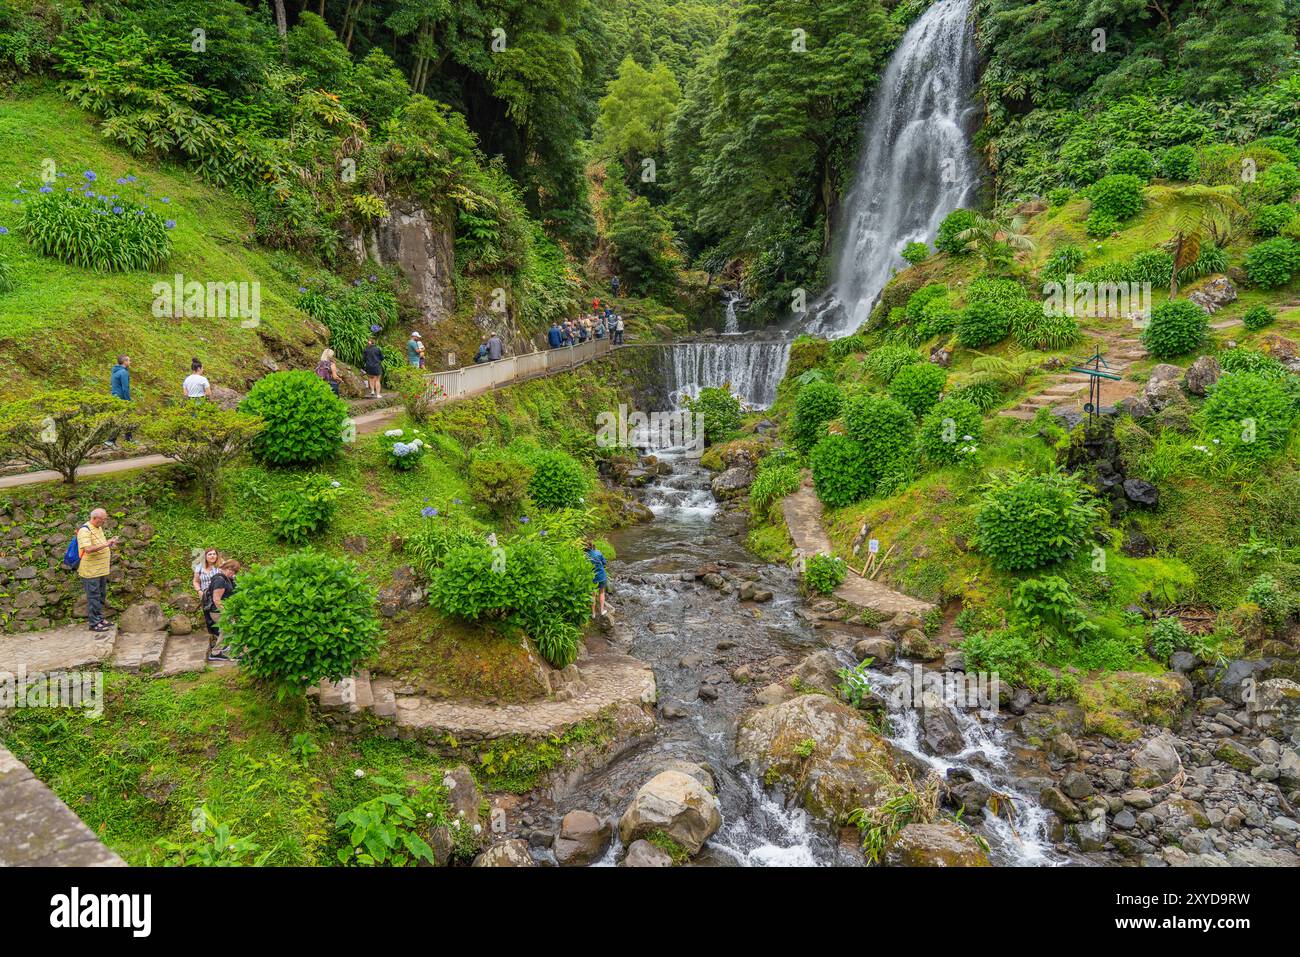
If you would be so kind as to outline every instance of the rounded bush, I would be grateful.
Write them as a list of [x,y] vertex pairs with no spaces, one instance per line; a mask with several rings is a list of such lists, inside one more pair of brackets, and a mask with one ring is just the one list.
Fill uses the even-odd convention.
[[959,398],[949,397],[936,404],[926,415],[921,424],[917,443],[922,454],[928,461],[940,464],[954,464],[972,455],[982,437],[982,415],[980,409],[970,402]]
[[1088,194],[1091,200],[1093,211],[1122,222],[1138,214],[1143,208],[1142,180],[1131,174],[1113,174],[1102,178],[1088,189]]
[[843,399],[841,391],[835,384],[825,381],[812,381],[801,387],[796,397],[794,410],[790,425],[791,443],[801,452],[808,454],[824,435],[826,423],[837,417],[841,410]]
[[1251,373],[1270,379],[1284,379],[1290,374],[1283,364],[1273,357],[1257,351],[1243,348],[1234,348],[1220,352],[1217,358],[1224,373],[1236,373],[1240,372]]
[[1153,177],[1155,170],[1155,160],[1147,150],[1136,147],[1128,147],[1114,151],[1109,158],[1109,170],[1111,174],[1123,174],[1135,176],[1143,182],[1147,182]]
[[1224,374],[1211,389],[1201,413],[1207,432],[1214,436],[1234,454],[1244,458],[1259,460],[1267,459],[1280,452],[1287,442],[1294,417],[1290,398],[1281,380],[1250,373]]
[[1050,190],[1047,194],[1047,199],[1049,206],[1054,208],[1066,205],[1070,201],[1073,196],[1073,190],[1068,187],[1061,187]]
[[892,380],[889,387],[890,396],[909,409],[918,418],[926,413],[939,399],[947,380],[948,372],[940,366],[927,362],[906,366]]
[[1296,208],[1290,203],[1278,203],[1261,207],[1255,213],[1252,225],[1253,232],[1258,236],[1269,237],[1277,236],[1296,214]]
[[1266,327],[1274,322],[1274,316],[1271,310],[1265,305],[1258,305],[1249,309],[1243,316],[1243,325],[1247,330],[1255,331]]
[[834,556],[820,553],[807,558],[803,575],[804,584],[811,593],[831,594],[846,578],[847,566],[844,560]]
[[1129,263],[1130,282],[1149,283],[1157,287],[1167,287],[1170,283],[1172,276],[1174,263],[1172,255],[1161,250],[1147,250],[1134,255]]
[[1169,359],[1185,355],[1201,347],[1207,341],[1209,326],[1209,316],[1203,309],[1186,299],[1166,301],[1153,309],[1147,328],[1142,332],[1142,341],[1152,356],[1161,359]]
[[977,220],[976,213],[966,209],[957,209],[949,213],[942,222],[938,230],[935,242],[936,250],[953,254],[961,254],[965,248],[965,242],[956,238],[963,232],[973,227]]
[[922,341],[939,336],[951,334],[956,328],[960,318],[960,310],[956,309],[944,297],[932,301],[925,306],[915,326],[916,333]]
[[281,557],[273,563],[238,575],[236,590],[223,605],[222,635],[244,673],[289,687],[304,688],[323,679],[341,681],[376,650],[380,627],[375,612],[375,589],[350,561],[304,550]]
[[818,442],[811,452],[809,459],[816,492],[823,503],[833,507],[846,506],[868,496],[874,488],[866,452],[861,443],[842,435],[827,435]]
[[1045,281],[1053,281],[1063,283],[1069,274],[1075,273],[1086,257],[1084,251],[1074,244],[1064,244],[1058,248],[1044,264],[1040,271],[1040,278]]
[[903,259],[911,265],[915,265],[926,260],[930,255],[930,249],[924,242],[911,242],[904,247],[900,254]]
[[1300,168],[1290,162],[1276,162],[1261,172],[1250,190],[1257,200],[1266,203],[1288,203],[1300,188]]
[[1169,180],[1188,182],[1196,178],[1199,171],[1199,164],[1195,148],[1189,145],[1181,144],[1169,148],[1162,155],[1160,161],[1160,170],[1162,175]]
[[910,409],[894,399],[870,395],[859,395],[846,404],[844,415],[844,425],[849,436],[861,446],[871,489],[883,477],[894,471],[909,458],[914,447],[916,424],[915,415]]
[[496,514],[506,516],[517,514],[528,494],[529,485],[534,475],[534,468],[517,457],[506,452],[481,451],[476,453],[470,463],[469,472],[469,488],[472,496]]
[[274,466],[293,466],[318,464],[334,456],[344,444],[348,407],[324,381],[311,372],[297,370],[272,373],[259,380],[240,404],[240,410],[261,417],[267,425],[252,443],[252,454],[261,461]]
[[925,308],[932,302],[945,298],[948,291],[946,285],[939,283],[931,283],[919,289],[909,298],[905,308],[905,318],[908,323],[915,323],[919,321]]
[[980,552],[988,556],[999,569],[1010,571],[1028,571],[1070,558],[1083,546],[1098,515],[1090,492],[1073,476],[1055,473],[1035,474],[1014,473],[997,479],[985,486],[977,521],[976,545]]
[[957,341],[963,346],[970,348],[977,348],[994,344],[1005,339],[1010,330],[1010,313],[1005,305],[990,301],[976,301],[970,303],[962,313],[957,326]]
[[588,477],[581,464],[567,453],[556,451],[542,451],[532,460],[533,473],[528,485],[529,496],[540,508],[553,509],[577,507],[582,503],[589,489]]
[[1287,284],[1296,270],[1300,254],[1294,241],[1284,236],[1264,241],[1255,245],[1246,253],[1244,267],[1248,278],[1253,285],[1266,290]]
[[702,415],[706,442],[711,444],[724,441],[739,428],[741,416],[741,407],[739,398],[725,388],[714,387],[701,389],[698,396],[688,401],[687,406],[690,412]]
[[1099,239],[1107,238],[1119,230],[1120,223],[1115,217],[1097,210],[1093,210],[1086,219],[1085,228],[1086,233],[1089,237]]

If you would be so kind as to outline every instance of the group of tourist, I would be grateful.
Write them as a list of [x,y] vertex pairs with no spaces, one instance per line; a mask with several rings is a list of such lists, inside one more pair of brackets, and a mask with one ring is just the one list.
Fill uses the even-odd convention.
[[548,347],[554,349],[584,343],[591,340],[603,340],[608,336],[615,345],[623,344],[624,322],[622,316],[614,313],[611,308],[602,312],[585,315],[575,320],[566,319],[561,323],[553,321],[547,335]]
[[500,360],[504,354],[504,345],[499,335],[494,332],[488,337],[483,339],[479,345],[475,359],[475,364]]
[[[113,626],[105,614],[108,581],[112,570],[112,551],[122,543],[119,536],[108,538],[104,528],[109,516],[104,508],[95,508],[76,532],[75,548],[70,547],[64,561],[65,565],[76,570],[81,581],[86,599],[86,612],[89,630],[96,633],[108,632]],[[192,585],[198,596],[209,638],[208,660],[218,662],[231,660],[221,641],[220,623],[225,601],[235,593],[241,564],[233,558],[223,559],[216,548],[209,547],[204,552],[193,572]]]

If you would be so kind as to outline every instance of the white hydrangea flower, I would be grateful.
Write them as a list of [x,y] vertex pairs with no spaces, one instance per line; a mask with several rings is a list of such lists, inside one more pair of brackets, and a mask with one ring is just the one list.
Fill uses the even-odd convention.
[[403,429],[390,429],[384,433],[386,437],[392,438],[399,437],[403,435]]

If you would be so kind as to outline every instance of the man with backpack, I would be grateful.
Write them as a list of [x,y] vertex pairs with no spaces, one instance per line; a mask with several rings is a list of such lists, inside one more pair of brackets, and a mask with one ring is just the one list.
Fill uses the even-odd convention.
[[90,513],[89,520],[78,529],[75,541],[76,551],[74,556],[71,543],[65,558],[65,564],[77,570],[87,597],[87,617],[90,630],[94,632],[108,631],[112,626],[104,617],[108,578],[110,571],[111,551],[119,542],[119,538],[108,539],[102,529],[108,517],[105,509],[97,508]]

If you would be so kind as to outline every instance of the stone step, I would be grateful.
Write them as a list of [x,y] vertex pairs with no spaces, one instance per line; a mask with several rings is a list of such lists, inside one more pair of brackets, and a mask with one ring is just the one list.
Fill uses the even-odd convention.
[[357,674],[336,683],[323,678],[319,687],[319,704],[322,711],[344,711],[355,713],[371,708],[374,702],[374,698],[368,670],[361,670]]
[[1085,382],[1063,382],[1052,386],[1044,390],[1043,394],[1061,396],[1073,395],[1078,392],[1086,390],[1088,384]]
[[391,718],[395,717],[397,709],[396,704],[396,699],[392,684],[388,679],[376,679],[371,682],[371,686],[374,702],[372,708],[374,714],[379,717]]
[[1019,408],[1037,408],[1049,406],[1060,398],[1059,396],[1054,396],[1043,394],[1027,397],[1020,405]]
[[1018,407],[1016,408],[1002,411],[998,413],[1001,416],[1013,418],[1022,421],[1030,421],[1034,419],[1037,414],[1033,411],[1026,411]]
[[164,632],[119,633],[115,643],[112,662],[115,667],[134,673],[155,673],[160,669],[169,636]]
[[171,636],[168,641],[158,674],[165,676],[204,671],[206,667],[206,657],[209,645],[208,635],[201,633],[182,636]]

